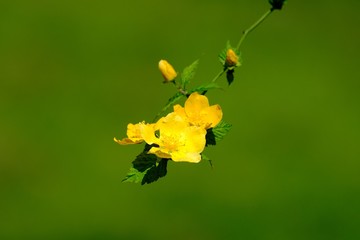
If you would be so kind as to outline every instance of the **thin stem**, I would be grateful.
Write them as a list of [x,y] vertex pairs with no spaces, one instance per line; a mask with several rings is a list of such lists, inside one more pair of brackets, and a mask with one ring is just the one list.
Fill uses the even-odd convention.
[[[222,75],[224,73],[227,71],[227,68],[225,68],[220,72],[213,78],[211,82],[213,83],[217,81]],[[206,90],[201,93],[203,95],[205,95],[206,94],[208,90]]]
[[186,90],[185,90],[178,84],[177,83],[175,80],[173,81],[172,82],[180,93],[184,95],[187,95],[188,94]]
[[172,97],[170,98],[168,102],[158,113],[154,118],[152,122],[156,122],[163,113],[165,112],[171,107],[184,96],[186,96],[187,95],[180,92],[182,94],[177,93]]
[[239,50],[240,47],[243,42],[249,33],[251,32],[265,20],[274,10],[275,9],[271,8],[263,15],[251,26],[246,30],[244,31],[242,36],[239,41],[236,47],[236,50]]
[[[242,43],[250,32],[251,32],[267,18],[274,10],[272,7],[270,10],[269,10],[259,19],[251,26],[246,30],[244,32],[237,45],[236,50],[240,50],[239,49]],[[186,91],[180,87],[182,86],[177,85],[175,81],[173,81],[178,90],[181,94],[180,96],[173,101],[168,102],[168,104],[164,106],[162,110],[156,115],[153,121],[154,122],[166,111],[177,101],[183,96],[187,96],[187,91]],[[211,82],[214,83],[229,69],[226,67],[218,73],[212,80]],[[202,92],[203,95],[207,93],[207,90]],[[176,96],[175,94],[174,97]]]
[[168,110],[168,109],[171,105],[168,104],[164,106],[160,111],[161,112],[156,113],[158,114],[153,118],[152,122],[156,122],[158,120],[161,115],[162,114],[166,111]]
[[219,79],[222,75],[223,74],[226,72],[227,68],[225,68],[220,72],[213,78],[211,82],[216,82],[218,78]]

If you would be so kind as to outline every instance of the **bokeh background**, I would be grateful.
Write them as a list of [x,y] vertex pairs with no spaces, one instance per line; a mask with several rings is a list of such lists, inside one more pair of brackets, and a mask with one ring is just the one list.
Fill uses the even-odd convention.
[[236,71],[234,84],[228,89],[224,78],[219,82],[225,89],[209,92],[210,103],[220,103],[224,112],[224,120],[233,124],[232,130],[219,145],[205,151],[213,159],[214,170],[207,164],[169,163],[168,176],[151,185],[120,183],[142,146],[120,146],[113,142],[113,137],[124,138],[127,123],[151,120],[175,90],[171,85],[164,85],[157,67],[159,59],[168,59],[179,72],[196,59],[200,59],[200,64],[193,86],[209,81],[221,68],[216,58],[228,39],[235,45],[244,30],[270,7],[266,0],[241,1],[237,0],[131,1],[88,1],[2,0],[0,4],[0,239],[247,239],[340,239],[360,239],[360,110],[359,106],[360,4],[359,0],[328,1],[290,1],[282,11],[277,11],[247,38],[242,46],[243,66]]

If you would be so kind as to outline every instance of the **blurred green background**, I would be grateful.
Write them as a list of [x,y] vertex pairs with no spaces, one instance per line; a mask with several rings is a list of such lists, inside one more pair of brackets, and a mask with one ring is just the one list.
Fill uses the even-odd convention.
[[242,32],[270,7],[266,0],[242,1],[237,0],[133,1],[84,1],[6,0],[0,2],[0,239],[246,239],[360,239],[360,126],[359,66],[360,44],[360,0],[330,1],[290,1],[282,11],[277,11],[247,38],[242,46],[243,66],[235,73],[235,81],[229,89],[221,79],[225,91],[212,91],[208,94],[211,104],[219,103],[223,107],[225,121],[233,124],[232,130],[219,145],[205,151],[213,159],[214,170],[207,164],[169,163],[168,176],[153,184],[143,186],[121,182],[142,146],[120,146],[113,142],[113,137],[124,138],[128,122],[150,121],[174,91],[172,85],[163,85],[157,66],[159,59],[168,59],[178,71],[200,57],[200,65],[193,86],[207,82],[221,69],[216,56],[229,40],[236,44]]

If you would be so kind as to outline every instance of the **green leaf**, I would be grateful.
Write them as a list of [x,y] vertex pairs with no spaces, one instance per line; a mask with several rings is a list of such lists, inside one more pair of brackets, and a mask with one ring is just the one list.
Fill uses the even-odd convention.
[[[133,162],[132,161],[133,166],[130,170],[126,177],[121,181],[126,182],[131,182],[138,183],[142,181],[145,175],[149,169],[156,165],[157,158],[155,155],[151,154],[147,154],[147,151],[144,150],[143,152],[139,154]],[[147,148],[148,144],[146,147]]]
[[151,183],[158,180],[160,178],[166,176],[167,172],[167,165],[168,159],[161,159],[159,163],[149,169],[148,169],[141,182],[142,185]]
[[153,154],[148,154],[147,151],[143,151],[142,153],[138,155],[134,161],[132,163],[134,168],[141,172],[143,172],[156,165],[157,160],[157,156]]
[[216,141],[214,131],[213,133],[213,128],[209,128],[211,129],[207,129],[206,138],[206,146],[212,145],[216,145]]
[[221,88],[220,86],[215,83],[212,82],[204,85],[202,85],[197,87],[189,91],[189,95],[190,94],[194,92],[202,92],[207,91],[211,89],[217,89]]
[[228,84],[228,85],[232,85],[231,84],[234,80],[234,70],[232,69],[233,70],[229,70],[226,72],[226,76]]
[[203,153],[201,153],[201,156],[202,160],[208,161],[212,169],[213,169],[213,167],[212,160]]
[[218,58],[221,64],[221,65],[225,66],[225,64],[227,52],[228,49],[232,48],[229,41],[227,41],[225,49],[222,50],[219,55]]
[[146,173],[146,170],[145,172],[141,172],[134,168],[130,168],[129,172],[128,173],[124,179],[123,178],[122,182],[126,182],[139,183],[143,180],[143,178]]
[[121,182],[126,182],[141,183],[142,185],[147,183],[151,183],[158,180],[160,178],[165,176],[167,172],[167,163],[168,159],[158,159],[156,155],[146,153],[151,146],[147,145],[142,153],[140,153],[132,163],[133,165],[126,177]]
[[211,128],[207,130],[206,139],[206,145],[216,145],[219,141],[223,139],[230,130],[231,128],[231,124],[226,123],[223,121],[221,121],[218,125],[213,128]]
[[196,70],[198,66],[199,62],[199,60],[196,60],[189,66],[184,69],[181,75],[180,85],[182,89],[186,89],[186,85],[194,78]]
[[217,142],[223,139],[230,130],[232,126],[232,125],[227,123],[223,121],[221,121],[218,125],[213,128],[213,132],[215,136],[215,141]]

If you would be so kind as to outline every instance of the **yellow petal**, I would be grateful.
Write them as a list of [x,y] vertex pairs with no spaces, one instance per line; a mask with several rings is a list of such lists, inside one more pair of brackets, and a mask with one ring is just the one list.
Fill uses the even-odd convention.
[[[124,138],[121,140],[114,138],[114,141],[122,145],[136,144],[141,143],[145,140],[146,137],[146,141],[149,142],[154,140],[151,136],[152,133],[155,139],[154,131],[156,130],[153,130],[155,124],[146,124],[144,121],[137,124],[128,123],[127,128],[127,138]],[[148,143],[151,144],[153,143]]]
[[178,104],[176,105],[174,105],[173,110],[174,108],[174,113],[180,116],[185,119],[187,118],[186,113],[184,108]]
[[[222,111],[220,106],[218,105],[209,106],[209,103],[207,97],[203,95],[196,93],[192,93],[189,97],[185,103],[185,112],[189,122],[193,125],[205,128],[206,129],[216,126],[222,118]],[[181,113],[182,109],[178,107],[173,109],[177,111],[177,112]]]
[[135,142],[136,141],[142,140],[142,135],[141,133],[142,125],[146,123],[142,122],[141,123],[135,124],[129,123],[127,127],[127,134],[128,138]]
[[186,162],[197,163],[201,161],[201,157],[200,153],[204,150],[206,142],[205,136],[207,131],[203,128],[198,127],[194,126],[192,126],[185,129],[184,130],[184,136],[186,140],[184,145],[179,146],[178,151],[172,153],[171,156],[172,160],[176,162]]
[[200,94],[196,92],[193,92],[186,101],[185,104],[185,110],[186,114],[190,117],[193,115],[197,115],[202,109],[209,107],[209,102],[206,96]]
[[172,154],[172,160],[175,162],[184,162],[197,163],[201,161],[201,155],[198,153],[189,153],[180,152]]
[[211,106],[204,111],[207,117],[207,121],[210,125],[209,128],[215,127],[221,120],[223,115],[222,109],[221,109],[220,105],[214,105],[212,106]]
[[156,124],[156,129],[160,130],[160,136],[162,131],[169,132],[178,131],[182,131],[185,127],[189,126],[189,124],[186,118],[185,114],[179,114],[176,112],[171,112],[173,113],[169,113],[167,116],[160,119],[158,121]]
[[187,139],[186,143],[182,148],[183,151],[190,152],[200,153],[204,150],[206,142],[206,138],[205,137],[207,132],[204,128],[193,126],[192,126],[185,129],[184,130],[184,135],[185,135]]
[[226,60],[225,61],[227,66],[231,67],[232,66],[236,66],[238,63],[238,58],[239,58],[236,54],[232,49],[228,49],[227,52],[226,56]]
[[162,158],[171,158],[171,155],[160,150],[161,149],[157,147],[153,147],[147,152],[150,154],[155,154],[157,157]]
[[150,145],[155,143],[156,144],[157,144],[158,138],[157,139],[155,132],[156,134],[156,129],[155,124],[147,124],[143,126],[142,131],[142,136],[145,142]]
[[142,142],[143,142],[142,138],[141,140],[132,140],[128,138],[125,138],[121,140],[119,140],[114,137],[114,141],[118,143],[119,144],[123,145],[138,144]]

